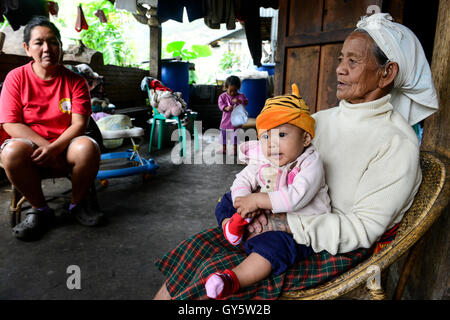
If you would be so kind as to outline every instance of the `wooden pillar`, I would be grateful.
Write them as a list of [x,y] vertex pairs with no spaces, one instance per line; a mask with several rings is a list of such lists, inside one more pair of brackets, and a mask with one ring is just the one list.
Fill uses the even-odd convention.
[[[431,67],[432,74],[437,93],[439,104],[439,110],[425,120],[423,138],[421,148],[422,150],[434,152],[450,159],[450,132],[448,128],[450,121],[449,95],[450,73],[450,0],[440,0],[437,19]],[[450,270],[447,256],[450,247],[449,242],[450,214],[450,205],[444,205],[442,214],[439,218],[427,232],[427,237],[419,253],[419,258],[414,267],[406,287],[404,298],[409,299],[449,299],[449,286],[448,277]],[[447,159],[447,181],[450,177]],[[440,192],[448,192],[446,189]]]
[[450,1],[446,0],[440,0],[439,5],[434,44],[431,68],[433,78],[437,93],[439,104],[439,110],[434,114],[425,120],[424,125],[424,129],[422,145],[422,150],[431,151],[438,153],[450,158],[450,130],[448,130],[450,119],[449,93],[450,75]]
[[150,76],[157,79],[161,79],[161,34],[162,30],[161,25],[158,20],[156,16],[156,8],[152,8],[150,11],[151,18],[147,21],[150,29]]

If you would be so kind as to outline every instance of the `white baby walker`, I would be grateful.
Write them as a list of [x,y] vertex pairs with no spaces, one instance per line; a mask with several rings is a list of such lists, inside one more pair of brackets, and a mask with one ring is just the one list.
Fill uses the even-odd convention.
[[[143,174],[144,180],[148,180],[153,173],[154,175],[159,167],[153,159],[146,159],[140,156],[139,151],[139,144],[134,141],[138,138],[140,143],[143,139],[144,135],[144,129],[140,127],[135,127],[131,125],[131,118],[125,115],[110,115],[107,120],[117,120],[116,123],[129,123],[130,127],[122,128],[113,128],[106,130],[98,121],[98,124],[103,140],[130,139],[133,147],[124,152],[119,152],[105,153],[101,155],[101,161],[113,159],[126,159],[132,163],[124,168],[105,170],[98,170],[97,178],[102,186],[106,186],[109,184],[108,179],[133,175]],[[115,119],[110,118],[110,117],[116,117]]]

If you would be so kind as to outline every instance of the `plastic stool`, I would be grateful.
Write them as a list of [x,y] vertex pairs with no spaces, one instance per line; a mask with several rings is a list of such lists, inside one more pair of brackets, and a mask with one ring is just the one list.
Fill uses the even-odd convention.
[[[178,132],[179,140],[183,144],[180,152],[182,157],[186,157],[186,148],[187,150],[186,141],[186,128],[178,116],[172,116],[167,118],[163,115],[153,106],[153,119],[150,136],[149,149],[149,153],[151,153],[154,130],[157,121],[159,121],[159,129],[158,138],[157,149],[160,150],[162,145],[162,140],[164,132],[165,121],[170,119],[171,120],[176,120]],[[196,112],[187,113],[187,117],[193,119],[194,140],[195,150],[199,150],[198,134],[195,121],[197,114]]]

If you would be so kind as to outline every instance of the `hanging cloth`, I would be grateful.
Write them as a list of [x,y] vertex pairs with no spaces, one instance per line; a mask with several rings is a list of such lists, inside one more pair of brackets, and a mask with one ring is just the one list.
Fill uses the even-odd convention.
[[25,26],[32,17],[36,15],[44,16],[48,16],[47,6],[45,0],[1,0],[0,3],[0,22],[4,21],[3,20],[3,15],[5,16],[14,31],[17,31],[21,26]]
[[9,10],[18,10],[19,6],[19,0],[3,0],[5,1],[0,1],[0,22],[2,22],[4,21],[4,17],[3,16],[8,13]]
[[180,22],[183,22],[183,14],[184,8],[185,6],[189,22],[191,22],[197,19],[205,17],[205,10],[204,1],[194,0],[165,0],[158,2],[157,11],[157,15],[160,22],[161,23],[165,22],[170,19]]
[[100,9],[96,11],[95,14],[99,19],[101,23],[107,23],[107,19],[103,10]]
[[261,28],[260,7],[278,9],[278,0],[260,0],[250,1],[240,0],[236,0],[237,15],[239,18],[244,20],[244,27],[246,35],[248,46],[253,60],[253,64],[258,67],[262,66],[261,65],[262,52],[261,35]]
[[77,8],[77,16],[75,28],[76,31],[79,32],[83,29],[87,30],[88,29],[88,25],[84,16],[84,14],[82,10],[81,4],[79,4]]
[[220,24],[225,22],[227,30],[234,30],[236,27],[235,23],[236,19],[235,12],[235,5],[234,1],[222,0],[205,0],[205,13],[204,22],[209,28],[214,29],[220,29]]
[[59,4],[53,1],[48,1],[47,4],[48,10],[51,15],[56,17],[58,16],[59,8]]

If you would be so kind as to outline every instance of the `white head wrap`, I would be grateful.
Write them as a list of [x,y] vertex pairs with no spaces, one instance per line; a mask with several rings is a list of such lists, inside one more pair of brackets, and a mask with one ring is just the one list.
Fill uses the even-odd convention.
[[399,65],[399,72],[394,81],[394,85],[391,92],[392,97],[390,101],[396,111],[400,113],[412,126],[437,111],[438,107],[438,102],[435,88],[432,80],[431,71],[420,42],[411,30],[401,24],[393,22],[393,18],[388,13],[377,13],[367,17],[363,17],[357,24],[357,28],[365,30],[385,54],[390,61],[395,62]]

